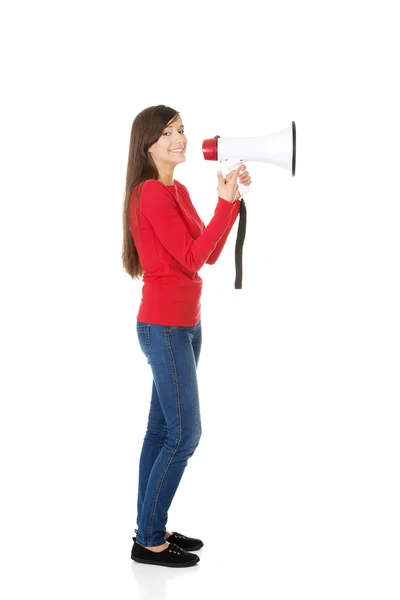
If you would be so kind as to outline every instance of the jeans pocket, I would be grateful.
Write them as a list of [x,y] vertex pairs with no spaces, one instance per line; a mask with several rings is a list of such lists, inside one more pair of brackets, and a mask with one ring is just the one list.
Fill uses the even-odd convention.
[[150,338],[150,324],[138,324],[136,329],[140,347],[146,358],[150,353],[151,349]]

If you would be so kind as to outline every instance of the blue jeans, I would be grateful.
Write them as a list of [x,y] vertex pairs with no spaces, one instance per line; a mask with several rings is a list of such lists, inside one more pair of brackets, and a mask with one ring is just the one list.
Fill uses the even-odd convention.
[[194,326],[168,326],[145,323],[138,321],[136,327],[140,347],[152,369],[153,379],[151,401],[146,432],[140,456],[137,510],[137,543],[143,546],[154,546],[166,543],[166,528],[168,511],[188,461],[195,451],[201,436],[201,424],[197,375],[197,367],[201,348],[202,334],[200,321]]

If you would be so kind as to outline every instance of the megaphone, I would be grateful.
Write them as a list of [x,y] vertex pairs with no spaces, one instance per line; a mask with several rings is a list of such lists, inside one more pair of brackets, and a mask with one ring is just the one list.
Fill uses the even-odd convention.
[[[279,132],[258,137],[230,138],[223,138],[218,135],[213,138],[205,139],[202,145],[202,151],[205,160],[217,160],[225,163],[226,168],[231,169],[243,162],[252,161],[269,163],[279,167],[284,168],[292,172],[292,176],[295,176],[296,160],[296,128],[295,123],[293,120],[291,126]],[[239,186],[240,193],[243,194],[249,190],[248,186]]]
[[[295,177],[296,161],[296,127],[293,120],[291,126],[279,132],[258,137],[232,138],[222,138],[218,135],[203,141],[202,148],[204,159],[223,162],[229,170],[244,162],[250,161],[268,163],[289,170]],[[246,207],[243,197],[241,199],[239,224],[235,249],[235,262],[236,270],[235,289],[242,289],[242,253],[246,229]],[[249,192],[249,186],[239,185],[239,191],[241,196]]]

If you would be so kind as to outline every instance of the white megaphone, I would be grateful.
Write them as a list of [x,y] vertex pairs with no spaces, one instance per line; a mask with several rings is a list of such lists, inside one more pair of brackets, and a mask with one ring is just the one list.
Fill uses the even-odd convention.
[[[204,159],[209,160],[217,160],[225,164],[226,168],[230,169],[234,168],[243,162],[252,161],[269,163],[287,169],[292,172],[292,176],[295,176],[296,156],[296,128],[295,123],[293,120],[291,126],[277,133],[267,135],[259,137],[235,138],[222,138],[218,135],[213,138],[203,140],[202,148]],[[249,186],[245,186],[239,185],[239,191],[242,196],[249,191]]]

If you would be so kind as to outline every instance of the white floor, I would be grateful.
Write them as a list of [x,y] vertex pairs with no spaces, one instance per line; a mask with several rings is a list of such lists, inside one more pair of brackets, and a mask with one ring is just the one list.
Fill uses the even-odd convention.
[[[140,355],[128,354],[117,374],[107,370],[108,359],[100,373],[97,364],[90,370],[80,356],[74,365],[72,351],[62,367],[64,374],[50,379],[32,370],[23,381],[27,391],[8,403],[8,418],[1,420],[2,432],[0,597],[5,600],[170,600],[236,598],[275,600],[394,600],[400,599],[399,432],[397,383],[372,367],[366,372],[366,358],[343,345],[329,363],[319,349],[317,331],[310,337],[306,323],[299,322],[305,333],[265,340],[259,353],[245,351],[259,342],[252,327],[241,326],[241,350],[234,344],[237,328],[229,328],[230,316],[224,327],[205,337],[199,375],[203,434],[195,454],[190,458],[168,514],[167,529],[204,540],[197,566],[181,569],[135,564],[130,555],[136,520],[138,462],[148,413],[151,380]],[[302,350],[302,339],[308,340],[307,351]],[[29,393],[32,385],[36,385],[35,395]]]
[[[67,473],[67,484],[62,485],[60,473],[53,478],[49,470],[46,492],[40,487],[45,481],[27,481],[26,495],[15,497],[13,518],[7,521],[7,544],[3,535],[2,576],[3,598],[10,600],[35,597],[45,600],[83,599],[154,600],[237,598],[332,600],[378,599],[393,600],[399,598],[399,567],[398,522],[390,522],[394,509],[390,498],[365,485],[366,476],[356,471],[328,472],[332,464],[323,473],[317,454],[307,464],[301,462],[293,447],[287,452],[281,444],[273,461],[269,444],[265,443],[265,455],[259,456],[260,446],[248,439],[239,456],[240,435],[229,462],[227,453],[221,450],[218,463],[207,460],[213,433],[209,431],[209,438],[188,465],[170,510],[168,529],[203,539],[204,547],[198,551],[200,562],[192,567],[180,569],[138,564],[130,560],[131,538],[134,533],[134,482],[123,478],[123,467],[105,463],[102,477],[100,463],[93,463],[91,472],[75,460],[75,473]],[[224,475],[217,467],[224,464]]]

